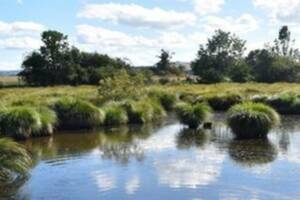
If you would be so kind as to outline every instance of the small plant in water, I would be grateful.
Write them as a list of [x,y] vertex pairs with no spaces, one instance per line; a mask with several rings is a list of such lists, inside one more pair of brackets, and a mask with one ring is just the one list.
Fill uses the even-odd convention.
[[120,125],[127,124],[128,120],[128,117],[126,111],[122,106],[118,105],[110,104],[112,105],[107,105],[105,109],[105,124],[111,126],[116,125]]
[[27,172],[31,166],[32,162],[31,158],[25,149],[19,144],[15,142],[10,139],[5,138],[1,138],[0,141],[0,182],[3,183],[10,181],[11,179],[17,175],[21,175]]
[[228,115],[227,120],[229,126],[236,137],[242,139],[247,138],[245,139],[252,138],[265,138],[271,129],[276,126],[280,123],[280,117],[276,111],[272,108],[266,105],[259,103],[255,103],[247,102],[249,103],[244,103],[233,106],[228,112],[227,115]]
[[194,105],[183,103],[180,104],[176,106],[177,114],[181,122],[182,123],[189,126],[189,128],[193,129],[197,129],[201,124],[207,120],[208,120],[211,115],[211,109],[207,104],[203,103],[198,103]]

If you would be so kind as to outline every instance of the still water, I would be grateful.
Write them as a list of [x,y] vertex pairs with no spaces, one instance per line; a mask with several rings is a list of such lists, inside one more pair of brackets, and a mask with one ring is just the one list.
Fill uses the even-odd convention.
[[6,189],[5,194],[13,199],[54,200],[80,200],[111,199],[115,200],[132,199],[152,200],[161,199],[191,199],[195,200],[208,199],[234,200],[239,199],[281,199],[300,199],[300,117],[284,117],[282,126],[270,134],[268,140],[237,141],[233,140],[230,131],[222,124],[223,116],[216,116],[214,130],[193,132],[186,129],[174,119],[170,119],[163,124],[155,126],[144,126],[124,127],[90,132],[60,133],[51,138],[40,138],[27,141],[25,144],[34,154],[36,162],[27,179],[19,181],[20,183]]

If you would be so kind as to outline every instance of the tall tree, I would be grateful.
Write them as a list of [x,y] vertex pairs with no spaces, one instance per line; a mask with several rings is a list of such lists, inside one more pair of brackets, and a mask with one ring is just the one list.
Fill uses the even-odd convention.
[[157,71],[160,73],[166,73],[171,67],[172,52],[171,54],[170,52],[163,49],[162,48],[161,53],[158,57],[159,58],[159,62],[156,64],[157,68]]
[[194,74],[200,76],[201,80],[208,83],[225,81],[226,79],[230,79],[230,71],[233,65],[235,65],[241,59],[246,49],[245,46],[245,41],[240,39],[235,35],[229,32],[225,32],[221,30],[216,30],[214,36],[208,40],[208,42],[205,46],[201,44],[196,59],[192,63],[192,67]]

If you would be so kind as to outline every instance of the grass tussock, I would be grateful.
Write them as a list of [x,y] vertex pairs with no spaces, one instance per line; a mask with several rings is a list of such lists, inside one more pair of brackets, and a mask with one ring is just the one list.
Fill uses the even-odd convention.
[[157,98],[160,103],[164,108],[164,109],[168,111],[173,110],[177,101],[177,98],[175,94],[171,92],[168,91],[152,90],[149,94],[150,97]]
[[198,103],[194,105],[183,103],[181,103],[176,106],[177,114],[181,122],[182,123],[192,129],[196,129],[204,122],[210,118],[211,114],[211,109],[207,104],[203,103]]
[[123,125],[128,123],[128,118],[127,113],[125,109],[125,108],[120,105],[116,104],[109,104],[111,105],[104,106],[105,116],[105,125],[110,126],[119,125]]
[[209,97],[207,97],[207,101],[212,108],[217,111],[225,111],[227,110],[234,105],[241,103],[243,100],[242,96],[237,94],[228,94],[224,95],[217,95]]
[[38,110],[40,117],[41,122],[41,126],[40,130],[34,131],[33,130],[32,136],[35,137],[48,136],[52,135],[54,131],[58,121],[56,113],[52,110],[46,107],[40,107]]
[[280,123],[280,117],[276,111],[272,108],[266,105],[259,103],[254,103],[248,102],[233,106],[228,112],[227,122],[232,131],[238,139],[261,138],[265,138],[271,129],[276,126]]
[[27,151],[19,144],[15,142],[10,139],[4,138],[0,138],[0,179],[1,183],[6,183],[4,182],[8,181],[16,175],[21,175],[27,172],[31,166],[32,162],[31,158]]
[[53,107],[57,115],[59,128],[62,129],[88,129],[96,127],[102,125],[104,121],[105,115],[103,111],[97,107],[90,103],[82,100],[79,100],[71,98],[62,98],[55,103]]
[[5,108],[0,110],[0,128],[2,133],[7,136],[12,137],[16,139],[25,139],[29,138],[32,134],[33,132],[37,132],[41,130],[42,126],[40,115],[37,110],[31,107],[25,106],[19,106],[21,107],[17,107]]

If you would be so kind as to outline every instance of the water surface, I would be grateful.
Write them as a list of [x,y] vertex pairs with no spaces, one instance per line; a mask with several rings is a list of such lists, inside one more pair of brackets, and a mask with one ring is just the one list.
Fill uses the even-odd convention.
[[284,117],[283,126],[272,132],[267,140],[234,141],[230,132],[222,123],[223,117],[217,115],[215,127],[210,131],[190,131],[186,129],[175,120],[171,119],[163,124],[156,126],[139,126],[125,127],[87,132],[60,133],[50,138],[40,138],[29,140],[25,144],[34,154],[36,163],[28,178],[2,192],[2,196],[12,195],[14,199],[31,199],[35,200],[46,199],[66,200],[113,199],[119,200],[126,199],[141,199],[145,200],[166,199],[178,200],[191,199],[220,199],[224,200],[239,199],[300,199],[300,116]]

